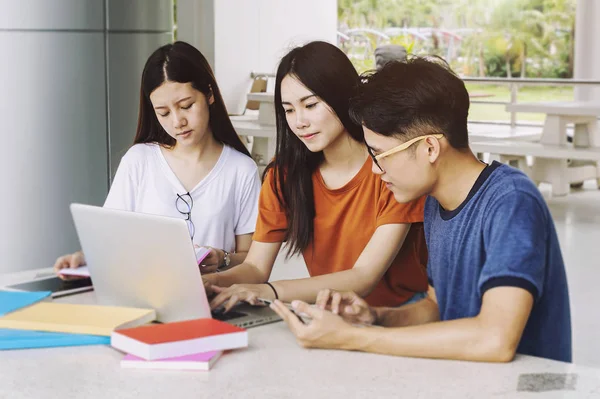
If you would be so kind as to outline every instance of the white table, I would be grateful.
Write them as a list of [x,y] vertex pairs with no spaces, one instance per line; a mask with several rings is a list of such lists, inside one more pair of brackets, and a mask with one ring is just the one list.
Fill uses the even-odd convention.
[[[600,131],[598,127],[598,117],[600,117],[600,103],[575,101],[566,101],[564,102],[544,102],[508,104],[505,109],[510,112],[542,113],[546,114],[542,135],[540,139],[540,144],[563,145],[567,142],[566,124],[574,123],[574,133],[573,142],[575,149],[579,147],[600,147]],[[551,159],[539,158],[535,161],[532,171],[533,180],[549,181],[552,185],[553,195],[566,195],[569,191],[569,184],[589,179],[597,179],[600,186],[600,164],[593,162],[593,168],[588,167],[584,164],[574,164],[570,171],[567,159]]]
[[528,142],[539,141],[542,134],[542,129],[539,127],[533,127],[519,126],[513,128],[509,126],[497,124],[469,123],[468,128],[469,142],[475,142],[494,141],[503,140],[526,141]]
[[[514,362],[507,364],[489,364],[404,358],[353,352],[303,349],[299,346],[282,322],[249,329],[249,348],[225,354],[210,372],[164,371],[121,369],[119,363],[123,355],[107,346],[96,346],[5,351],[0,352],[0,398],[239,398],[436,398],[551,398],[600,398],[600,370],[526,356],[518,356]],[[0,286],[19,282],[34,276],[36,272],[26,272],[0,277]],[[81,303],[95,303],[93,292],[57,299],[62,302]],[[536,395],[530,391],[544,392]]]

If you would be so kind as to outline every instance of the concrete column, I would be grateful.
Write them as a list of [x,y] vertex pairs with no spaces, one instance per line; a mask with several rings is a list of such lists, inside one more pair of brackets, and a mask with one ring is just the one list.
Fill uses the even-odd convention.
[[2,189],[0,200],[0,273],[52,266],[54,259],[60,254],[76,250],[78,245],[69,210],[69,203],[75,201],[101,205],[108,189],[106,84],[104,61],[104,4],[102,0],[0,0],[0,47],[3,53],[0,71],[3,83],[0,92],[0,132],[3,138],[0,159],[0,185]]
[[105,0],[107,4],[107,22],[106,26],[108,86],[109,150],[110,177],[114,175],[121,158],[132,144],[136,131],[139,102],[139,93],[142,73],[145,62],[151,53],[161,46],[172,41],[173,15],[172,0]]
[[[600,36],[600,2],[596,0],[577,0],[577,4],[575,30],[575,48],[574,71],[574,78],[581,79],[589,79],[600,80],[600,40],[597,40]],[[589,87],[581,86],[575,89],[575,99],[582,101],[600,101],[600,87]]]
[[0,74],[2,81],[0,92],[0,133],[4,141],[0,151],[0,221],[0,273],[51,266],[57,256],[77,250],[79,246],[68,205],[73,202],[102,205],[108,191],[110,173],[115,169],[122,154],[131,144],[135,131],[138,107],[139,85],[143,64],[151,52],[160,45],[171,40],[172,14],[172,0],[0,0],[0,47],[2,51]]

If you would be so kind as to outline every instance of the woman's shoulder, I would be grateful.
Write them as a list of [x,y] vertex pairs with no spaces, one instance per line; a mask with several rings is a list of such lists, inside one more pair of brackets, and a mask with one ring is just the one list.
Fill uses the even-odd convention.
[[148,160],[150,156],[155,155],[158,145],[154,143],[141,143],[139,144],[135,144],[126,151],[121,160],[130,163],[142,163]]
[[132,174],[138,173],[140,171],[147,169],[148,163],[157,158],[154,156],[158,148],[156,144],[143,144],[135,144],[126,151],[122,156],[119,163],[119,170]]
[[255,161],[250,157],[229,146],[225,145],[223,151],[226,151],[225,165],[232,170],[234,170],[244,176],[253,175],[258,172],[258,167]]

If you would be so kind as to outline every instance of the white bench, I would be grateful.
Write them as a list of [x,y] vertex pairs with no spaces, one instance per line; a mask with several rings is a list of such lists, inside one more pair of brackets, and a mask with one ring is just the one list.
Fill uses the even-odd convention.
[[[496,141],[485,141],[473,142],[469,145],[474,153],[489,153],[492,158],[504,163],[509,163],[524,171],[535,183],[544,182],[553,183],[553,195],[566,195],[569,191],[569,184],[574,183],[579,183],[585,180],[595,179],[600,188],[600,147],[576,147],[571,144],[550,144],[538,142],[533,142],[502,140]],[[526,156],[534,156],[533,165],[529,167]],[[577,160],[577,167],[569,167],[569,163]]]

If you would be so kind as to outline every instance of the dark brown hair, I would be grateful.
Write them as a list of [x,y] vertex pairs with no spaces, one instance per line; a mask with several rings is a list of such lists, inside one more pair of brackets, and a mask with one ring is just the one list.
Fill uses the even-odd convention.
[[297,79],[314,94],[330,106],[354,141],[365,142],[362,126],[353,123],[349,116],[349,101],[359,82],[359,76],[351,62],[342,51],[330,43],[316,41],[293,49],[282,58],[277,71],[274,97],[277,131],[276,155],[265,171],[265,177],[268,170],[273,169],[276,195],[280,204],[285,211],[288,226],[285,238],[288,249],[288,256],[302,252],[312,242],[314,234],[315,205],[312,181],[312,175],[324,159],[322,152],[311,152],[292,131],[287,122],[281,96],[281,82],[288,75]]
[[249,152],[236,133],[229,117],[223,100],[212,70],[205,57],[194,47],[184,42],[179,41],[162,46],[150,56],[145,65],[142,76],[140,94],[140,103],[137,130],[134,143],[156,143],[171,147],[175,145],[176,140],[166,133],[157,119],[150,100],[150,94],[158,87],[167,81],[182,83],[191,83],[193,88],[203,93],[208,98],[212,93],[214,101],[209,107],[210,117],[209,124],[215,139],[234,148],[240,152],[249,156]]

